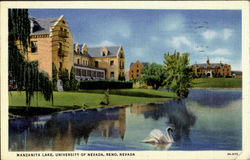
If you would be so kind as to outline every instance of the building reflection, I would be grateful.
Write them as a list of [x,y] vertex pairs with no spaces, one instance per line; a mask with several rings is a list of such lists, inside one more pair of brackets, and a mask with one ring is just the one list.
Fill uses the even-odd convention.
[[125,108],[120,108],[118,112],[118,119],[106,120],[102,120],[99,124],[97,128],[93,131],[93,135],[96,135],[104,137],[113,137],[117,138],[120,137],[123,141],[126,129],[126,115]]
[[83,143],[87,144],[89,137],[93,136],[118,138],[122,140],[124,139],[126,128],[126,115],[125,108],[118,108],[116,109],[105,109],[101,111],[92,110],[84,112],[83,111],[75,112],[71,112],[55,114],[51,116],[46,119],[42,118],[30,119],[18,119],[13,122],[15,120],[10,120],[9,137],[9,150],[14,151],[44,151],[42,150],[51,151],[71,151],[75,150],[75,144],[79,144]]
[[158,108],[154,105],[146,104],[132,104],[130,108],[130,113],[137,114],[141,114],[147,112],[154,111]]

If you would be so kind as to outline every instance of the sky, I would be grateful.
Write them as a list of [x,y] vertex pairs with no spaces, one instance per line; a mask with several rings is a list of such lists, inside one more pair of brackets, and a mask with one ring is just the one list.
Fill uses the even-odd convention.
[[155,62],[163,65],[164,57],[164,53],[168,53],[172,54],[176,51],[181,53],[188,52],[190,55],[190,65],[194,64],[205,63],[209,56],[210,63],[226,63],[231,65],[232,70],[242,70],[241,65],[242,50],[241,43],[241,10],[166,10],[138,9],[134,10],[128,9],[54,9],[29,9],[29,16],[37,18],[52,18],[64,15],[69,27],[75,43],[81,44],[86,43],[88,47],[95,46],[107,46],[122,45],[125,53],[125,66],[128,71],[130,63],[138,60],[142,62]]

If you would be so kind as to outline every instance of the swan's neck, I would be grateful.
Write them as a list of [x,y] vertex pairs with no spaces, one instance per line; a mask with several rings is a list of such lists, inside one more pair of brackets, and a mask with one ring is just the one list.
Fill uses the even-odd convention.
[[167,138],[169,142],[173,142],[174,141],[172,136],[169,132],[169,130],[167,130]]

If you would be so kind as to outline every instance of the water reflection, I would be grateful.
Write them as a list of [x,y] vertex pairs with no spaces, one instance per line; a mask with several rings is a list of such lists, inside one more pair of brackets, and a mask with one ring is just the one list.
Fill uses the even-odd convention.
[[51,116],[42,116],[33,118],[21,119],[16,119],[10,120],[10,124],[9,131],[10,135],[9,146],[10,150],[15,151],[21,150],[28,151],[50,150],[57,151],[70,151],[75,150],[75,144],[79,144],[83,141],[87,144],[89,136],[93,136],[113,137],[123,139],[125,134],[126,129],[125,112],[125,108],[117,108],[115,109],[107,109],[103,111],[99,112],[95,110],[89,110],[85,112],[80,111],[78,112],[69,112],[54,114]]
[[168,101],[162,104],[158,104],[140,105],[133,105],[130,109],[131,113],[139,114],[143,113],[145,118],[151,118],[156,121],[162,118],[167,118],[166,127],[170,126],[174,126],[175,130],[175,137],[174,135],[175,140],[180,140],[182,136],[184,138],[188,138],[190,130],[190,127],[194,125],[196,119],[195,115],[188,111],[186,106],[184,102],[180,99],[178,99],[174,100]]
[[234,101],[241,100],[242,95],[242,91],[240,90],[202,90],[196,89],[198,90],[191,90],[188,98],[187,101],[194,101],[202,105],[206,105],[208,107],[224,107],[228,104]]
[[[187,99],[178,99],[156,104],[141,105],[135,104],[126,108],[111,108],[99,110],[74,111],[58,113],[50,115],[24,118],[14,119],[9,119],[9,150],[14,151],[62,151],[85,150],[168,150],[223,150],[241,149],[241,91],[221,91],[193,90]],[[158,129],[164,132],[169,125],[175,127],[174,143],[165,145],[151,145],[139,142],[147,137],[151,130]]]

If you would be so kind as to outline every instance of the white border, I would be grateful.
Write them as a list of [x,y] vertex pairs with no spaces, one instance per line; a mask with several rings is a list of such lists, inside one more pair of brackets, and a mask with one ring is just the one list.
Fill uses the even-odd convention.
[[[0,2],[1,8],[1,29],[1,38],[0,36],[1,44],[1,110],[1,155],[3,160],[16,159],[53,159],[56,157],[21,157],[17,158],[15,152],[8,152],[8,84],[8,47],[8,27],[7,29],[8,22],[8,8],[48,8],[81,9],[85,8],[92,9],[238,9],[242,10],[242,59],[243,81],[243,110],[242,115],[243,119],[242,121],[243,125],[242,128],[243,134],[242,147],[242,151],[135,151],[136,157],[119,157],[120,159],[250,159],[250,145],[249,141],[250,131],[250,99],[249,95],[250,91],[249,83],[250,75],[249,66],[250,62],[249,51],[249,2],[245,1],[206,1],[202,2],[198,1],[146,1],[101,1],[86,2],[80,1],[73,2],[67,1],[44,2],[32,1],[22,2]],[[118,157],[60,157],[55,159],[117,159]],[[227,156],[227,153],[238,153],[238,156]],[[40,152],[43,153],[52,153],[50,152]],[[97,154],[101,152],[93,152]],[[78,151],[76,153],[83,153]],[[127,153],[129,152],[123,151],[121,151]],[[30,151],[25,153],[31,153]]]

